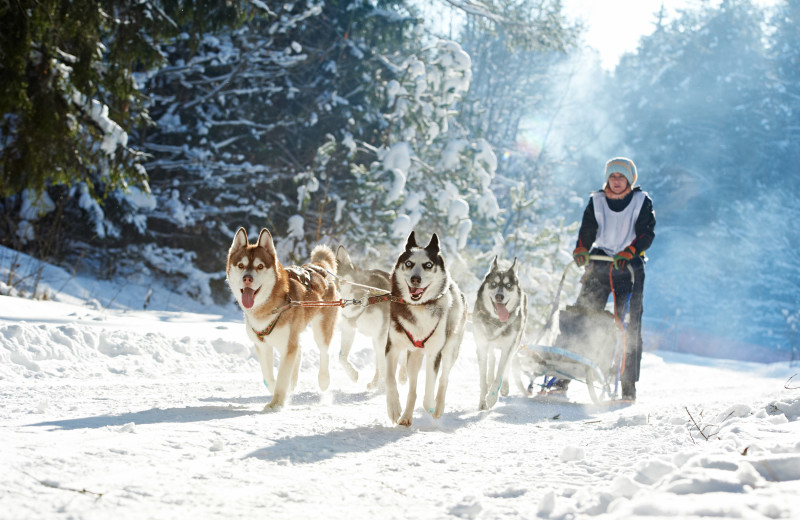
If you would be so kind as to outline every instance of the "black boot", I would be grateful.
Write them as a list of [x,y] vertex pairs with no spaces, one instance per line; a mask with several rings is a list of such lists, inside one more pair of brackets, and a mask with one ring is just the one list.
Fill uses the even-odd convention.
[[622,382],[622,399],[625,400],[636,401],[636,390],[634,382]]
[[555,396],[565,396],[571,380],[567,379],[558,379],[549,389],[548,395]]

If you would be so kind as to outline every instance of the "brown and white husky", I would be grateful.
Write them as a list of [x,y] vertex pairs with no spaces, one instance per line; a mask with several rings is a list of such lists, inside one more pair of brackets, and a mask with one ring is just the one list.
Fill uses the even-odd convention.
[[[265,406],[264,411],[280,409],[285,403],[291,385],[292,391],[296,386],[301,359],[300,352],[299,335],[310,323],[320,354],[318,381],[320,389],[326,391],[330,381],[328,352],[337,317],[338,307],[314,307],[292,306],[288,302],[321,301],[334,301],[339,299],[337,286],[325,270],[336,273],[335,255],[329,247],[321,245],[313,248],[310,264],[285,268],[278,259],[272,237],[267,229],[262,229],[255,244],[249,244],[245,228],[240,228],[235,235],[228,254],[226,271],[227,281],[238,303],[243,310],[247,334],[254,344],[261,367],[265,385],[272,393],[272,400]],[[277,351],[280,358],[277,380],[274,375],[273,351]]]
[[[428,245],[424,247],[417,246],[413,230],[406,243],[404,252],[399,256],[392,273],[392,300],[390,308],[390,324],[386,349],[386,395],[388,416],[394,422],[408,427],[411,423],[416,400],[417,377],[424,360],[426,368],[426,380],[423,404],[425,410],[437,419],[443,414],[450,371],[457,359],[467,320],[467,309],[465,297],[448,273],[440,251],[438,236],[434,233]],[[401,409],[396,376],[398,360],[402,356],[407,356],[408,392],[405,410]],[[438,391],[434,392],[438,377]]]

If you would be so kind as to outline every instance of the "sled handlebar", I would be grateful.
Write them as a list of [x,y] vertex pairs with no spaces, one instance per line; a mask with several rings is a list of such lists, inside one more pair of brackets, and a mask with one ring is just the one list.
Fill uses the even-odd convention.
[[[592,261],[613,262],[613,258],[608,256],[600,255],[590,255],[588,260]],[[634,271],[630,263],[626,263],[626,267],[630,274],[631,284],[635,283]]]
[[[540,334],[536,341],[532,344],[538,344],[544,334],[550,326],[558,308],[561,292],[568,272],[571,266],[573,265],[577,266],[574,261],[570,261],[565,267],[558,285],[553,299],[550,313]],[[600,255],[589,255],[589,261],[593,260],[605,262],[613,262],[613,258],[608,256]],[[625,265],[630,273],[632,288],[635,281],[634,271],[629,263]]]

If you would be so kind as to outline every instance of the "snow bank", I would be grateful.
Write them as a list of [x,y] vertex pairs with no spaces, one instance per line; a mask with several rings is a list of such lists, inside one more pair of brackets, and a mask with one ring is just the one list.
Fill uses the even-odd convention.
[[221,338],[205,339],[187,335],[181,338],[175,338],[163,333],[108,329],[95,326],[72,323],[54,326],[38,325],[22,322],[10,324],[0,323],[0,381],[20,381],[25,379],[48,378],[102,379],[117,376],[166,377],[174,374],[203,373],[230,370],[244,364],[256,366],[251,346],[246,343],[225,340]]

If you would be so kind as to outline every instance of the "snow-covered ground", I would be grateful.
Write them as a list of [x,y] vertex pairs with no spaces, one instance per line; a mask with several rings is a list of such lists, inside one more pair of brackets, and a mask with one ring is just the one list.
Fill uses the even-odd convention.
[[645,354],[636,405],[591,406],[586,388],[573,383],[568,402],[545,402],[529,398],[515,389],[489,411],[478,412],[477,365],[472,334],[468,332],[452,376],[444,417],[435,421],[418,406],[411,428],[393,426],[387,419],[384,394],[365,390],[375,368],[368,340],[359,336],[350,356],[362,376],[352,384],[336,361],[340,336],[333,337],[331,389],[321,394],[316,385],[317,352],[309,333],[303,336],[304,351],[299,385],[288,406],[276,413],[260,412],[269,399],[240,319],[228,312],[202,313],[124,310],[120,296],[112,306],[60,292],[47,302],[0,295],[0,517],[5,518],[392,518],[702,518],[800,518],[800,378],[797,367],[736,362],[659,352]]

